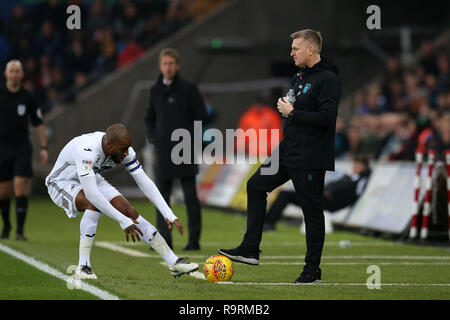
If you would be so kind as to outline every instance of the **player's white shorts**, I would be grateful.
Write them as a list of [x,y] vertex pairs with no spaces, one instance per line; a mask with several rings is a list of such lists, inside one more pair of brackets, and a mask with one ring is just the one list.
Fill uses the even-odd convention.
[[[75,201],[76,197],[78,193],[82,188],[80,182],[76,180],[61,180],[52,182],[48,186],[48,192],[53,202],[58,206],[64,210],[69,218],[74,218],[81,212],[76,208]],[[109,201],[117,196],[121,195],[121,193],[99,174],[96,174],[97,184],[99,190],[108,201]]]

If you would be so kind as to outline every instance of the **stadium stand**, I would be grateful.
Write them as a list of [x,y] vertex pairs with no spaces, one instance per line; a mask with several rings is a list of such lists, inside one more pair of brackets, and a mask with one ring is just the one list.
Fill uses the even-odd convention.
[[[77,0],[65,1],[52,0],[48,1],[8,1],[11,6],[9,13],[6,6],[0,25],[0,65],[3,69],[7,61],[13,58],[23,60],[26,77],[23,85],[36,94],[44,113],[49,112],[57,102],[73,101],[80,90],[111,72],[128,64],[137,58],[148,48],[160,40],[165,38],[192,21],[199,19],[208,12],[225,2],[224,0],[205,1],[201,0],[156,0],[134,1],[127,0],[113,1],[96,0],[89,2]],[[80,31],[71,31],[66,28],[66,7],[73,4],[77,5],[81,8],[83,27]]]

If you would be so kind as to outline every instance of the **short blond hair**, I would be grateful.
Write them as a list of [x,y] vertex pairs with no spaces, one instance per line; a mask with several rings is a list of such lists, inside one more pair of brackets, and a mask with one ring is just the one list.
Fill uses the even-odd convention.
[[179,52],[175,49],[171,48],[164,48],[166,49],[161,50],[159,54],[159,61],[161,61],[162,57],[165,56],[169,56],[175,59],[178,65],[179,63],[180,65],[180,56]]
[[312,29],[305,29],[294,32],[289,36],[293,39],[301,38],[310,43],[314,45],[316,48],[317,53],[320,53],[322,49],[322,37],[320,32]]

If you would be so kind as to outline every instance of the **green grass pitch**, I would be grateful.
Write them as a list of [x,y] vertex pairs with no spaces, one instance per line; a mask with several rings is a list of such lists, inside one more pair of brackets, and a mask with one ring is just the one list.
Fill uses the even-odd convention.
[[[404,244],[341,231],[326,235],[321,268],[323,284],[294,286],[290,284],[298,277],[302,268],[305,251],[305,236],[299,232],[298,226],[279,223],[276,233],[264,233],[261,247],[260,266],[252,266],[234,263],[235,273],[229,284],[212,283],[187,275],[177,279],[172,278],[168,269],[154,251],[150,251],[145,243],[126,243],[124,234],[116,222],[105,216],[101,218],[95,240],[97,244],[110,244],[136,252],[140,252],[144,256],[134,256],[95,244],[91,257],[92,266],[99,279],[87,282],[122,299],[185,300],[246,300],[361,299],[450,299],[450,249]],[[81,215],[74,219],[67,218],[64,212],[53,204],[50,199],[37,197],[31,200],[25,229],[29,242],[14,241],[13,231],[9,240],[1,240],[0,243],[37,259],[64,273],[68,266],[78,264],[79,223]],[[98,299],[85,291],[68,288],[65,282],[39,270],[5,253],[0,251],[0,299]],[[175,253],[179,256],[186,256],[201,265],[209,256],[217,254],[218,248],[232,248],[240,243],[245,229],[246,221],[244,216],[206,208],[202,210],[203,225],[200,251],[188,252],[181,251],[187,240],[187,220],[184,206],[174,204],[173,209],[185,227],[185,233],[183,237],[173,231]],[[149,202],[133,200],[132,204],[142,215],[155,225],[155,209]],[[380,267],[380,289],[370,289],[365,285],[371,274],[366,271],[371,264]],[[351,248],[341,248],[338,242],[342,240],[351,240]],[[14,208],[11,208],[11,220],[15,221]]]

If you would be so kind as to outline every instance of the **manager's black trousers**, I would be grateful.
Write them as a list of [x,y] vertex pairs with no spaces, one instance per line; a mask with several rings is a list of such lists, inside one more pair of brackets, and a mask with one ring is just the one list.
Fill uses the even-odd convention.
[[306,230],[306,243],[307,249],[305,260],[304,272],[311,273],[316,271],[320,264],[325,235],[325,230],[323,210],[323,195],[325,170],[303,170],[291,168],[284,166],[281,159],[277,173],[273,175],[261,175],[261,166],[252,177],[247,181],[247,229],[240,247],[246,250],[253,252],[259,250],[259,246],[262,238],[262,231],[265,218],[267,202],[267,193],[291,179],[295,188],[298,202],[301,207],[303,212]]
[[[197,194],[195,176],[180,178],[185,203],[187,208],[188,222],[189,244],[195,245],[199,244],[201,229],[201,212],[200,205]],[[157,227],[159,232],[166,241],[171,248],[172,246],[172,241],[171,230],[168,228],[164,218],[161,213],[157,210]],[[164,179],[156,178],[156,184],[163,197],[170,207],[170,197],[172,189],[172,179]]]

